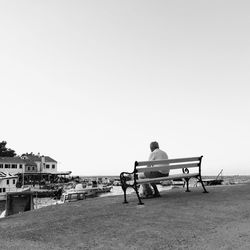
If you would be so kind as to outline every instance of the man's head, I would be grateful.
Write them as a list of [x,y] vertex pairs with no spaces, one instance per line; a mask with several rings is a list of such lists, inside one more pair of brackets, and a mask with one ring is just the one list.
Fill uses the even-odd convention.
[[155,141],[150,143],[150,149],[152,153],[155,149],[159,149],[159,145],[158,142]]

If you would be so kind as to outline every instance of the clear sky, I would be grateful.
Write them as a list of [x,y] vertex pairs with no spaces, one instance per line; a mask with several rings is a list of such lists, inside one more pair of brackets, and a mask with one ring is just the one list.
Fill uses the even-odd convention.
[[0,0],[0,99],[1,111],[0,140],[7,140],[7,146],[13,149],[19,154],[31,152],[50,156],[58,161],[59,170],[72,170],[74,175],[119,175],[121,171],[133,170],[134,160],[147,160],[149,153],[149,143],[157,139],[162,149],[172,158],[204,155],[203,174],[216,176],[222,168],[225,174],[250,174],[250,97],[250,2],[238,0],[180,1],[116,0],[108,1],[56,0],[20,1]]

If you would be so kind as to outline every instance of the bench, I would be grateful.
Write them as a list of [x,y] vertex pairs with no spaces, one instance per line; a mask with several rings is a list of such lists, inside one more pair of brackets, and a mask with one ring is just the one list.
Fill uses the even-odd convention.
[[[138,205],[142,205],[143,203],[139,194],[139,187],[141,184],[160,183],[161,181],[181,179],[185,181],[186,192],[190,192],[189,185],[189,180],[192,178],[196,178],[201,184],[203,189],[203,193],[208,193],[202,180],[201,173],[201,164],[203,156],[198,157],[182,158],[164,160],[148,161],[139,161],[141,162],[136,161],[134,165],[134,171],[130,173],[128,172],[121,172],[120,177],[121,184],[124,194],[124,202],[122,203],[127,203],[126,191],[129,187],[134,189],[139,201]],[[165,177],[154,178],[150,178],[138,179],[138,173],[142,173],[156,171],[160,170],[169,170],[169,176]]]

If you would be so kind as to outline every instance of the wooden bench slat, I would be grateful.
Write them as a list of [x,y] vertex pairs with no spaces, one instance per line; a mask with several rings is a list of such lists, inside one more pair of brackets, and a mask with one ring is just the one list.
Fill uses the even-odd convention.
[[138,184],[151,183],[163,181],[167,180],[171,180],[183,178],[187,178],[199,176],[199,173],[194,173],[190,174],[182,174],[174,175],[166,177],[154,178],[149,178],[141,179],[137,180],[137,182]]
[[150,172],[164,170],[179,169],[184,168],[188,168],[199,167],[199,163],[192,163],[190,164],[180,164],[164,166],[145,167],[141,168],[137,168],[137,171],[140,172]]
[[137,166],[144,166],[162,164],[181,163],[179,162],[191,162],[200,161],[201,157],[192,157],[188,158],[180,158],[164,160],[150,161],[141,161],[137,162]]

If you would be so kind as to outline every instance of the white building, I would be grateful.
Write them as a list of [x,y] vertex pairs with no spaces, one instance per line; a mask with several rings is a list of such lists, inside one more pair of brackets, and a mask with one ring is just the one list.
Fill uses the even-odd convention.
[[37,167],[37,170],[35,170],[39,173],[57,173],[57,161],[48,156],[43,156],[31,154],[25,154],[21,156],[24,160],[28,160],[35,163]]
[[18,177],[16,175],[9,173],[1,171],[0,172],[0,200],[5,200],[6,198],[6,193],[8,192],[12,192],[17,190],[16,185]]
[[20,157],[0,157],[0,171],[6,172],[14,175],[18,175],[18,186],[25,184],[32,185],[43,183],[48,183],[57,181],[58,178],[65,177],[71,174],[71,171],[57,172],[57,161],[48,156],[35,155],[32,153],[30,154],[24,154]]
[[7,172],[12,174],[23,173],[25,170],[25,166],[28,162],[24,160],[20,157],[0,157],[0,171]]
[[51,174],[57,173],[57,162],[50,157],[48,156],[43,156],[28,154],[27,154],[20,157],[0,157],[0,171],[5,171],[13,174],[24,173],[53,173]]

